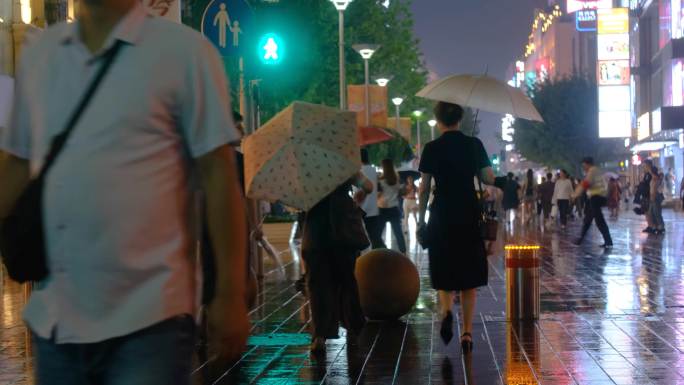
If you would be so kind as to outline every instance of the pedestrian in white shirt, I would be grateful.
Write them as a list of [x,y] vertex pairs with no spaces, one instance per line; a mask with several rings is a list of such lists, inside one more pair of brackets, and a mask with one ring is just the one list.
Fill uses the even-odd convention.
[[[241,139],[233,125],[225,69],[216,49],[198,33],[177,23],[148,15],[139,0],[91,0],[81,2],[77,22],[54,24],[25,50],[17,73],[17,94],[11,126],[0,130],[0,219],[5,219],[30,179],[40,168],[53,138],[68,126],[75,127],[46,177],[43,193],[44,230],[49,276],[36,284],[23,315],[33,336],[37,384],[46,385],[72,385],[189,384],[195,342],[196,284],[195,280],[194,235],[190,220],[193,179],[201,183],[206,199],[208,229],[216,258],[216,289],[208,320],[220,359],[232,360],[242,352],[249,330],[245,299],[246,243],[246,217],[231,143]],[[82,98],[96,73],[112,57],[111,65],[91,98]],[[75,126],[66,123],[81,98],[89,101]]]
[[567,225],[567,218],[570,213],[570,201],[572,197],[573,191],[572,183],[566,170],[561,170],[560,175],[555,184],[553,198],[554,203],[558,209],[562,229],[565,229]]
[[392,160],[386,159],[382,161],[383,174],[379,181],[380,198],[378,204],[380,211],[381,222],[383,227],[390,222],[393,233],[398,245],[399,250],[404,254],[407,250],[404,236],[402,228],[402,219],[401,212],[399,208],[399,197],[401,196],[403,188],[399,181],[399,177],[396,171]]

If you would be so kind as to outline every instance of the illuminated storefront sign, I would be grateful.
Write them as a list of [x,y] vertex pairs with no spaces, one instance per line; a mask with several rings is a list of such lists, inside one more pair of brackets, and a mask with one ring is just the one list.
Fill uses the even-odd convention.
[[588,9],[611,8],[613,5],[611,0],[567,0],[567,12],[568,14],[576,12],[581,10]]
[[502,135],[501,137],[503,141],[509,143],[513,142],[514,138],[513,138],[515,131],[514,127],[515,119],[512,115],[506,114],[502,121]]
[[597,11],[594,9],[589,9],[587,10],[581,10],[576,12],[576,29],[582,32],[593,31],[597,31]]
[[629,12],[627,8],[597,9],[597,29],[598,33],[597,42],[597,75],[599,90],[599,137],[604,138],[619,138],[630,137],[632,133],[632,91],[630,81],[630,66],[629,61],[630,57],[629,38]]
[[656,134],[662,131],[662,118],[661,109],[659,108],[653,111],[652,112],[652,134]]
[[629,10],[626,8],[613,8],[611,9],[601,9],[597,10],[597,18],[598,25],[597,29],[599,34],[629,34]]
[[535,62],[536,76],[539,81],[542,82],[546,81],[549,77],[550,67],[550,59],[547,57],[540,59]]
[[517,61],[516,64],[516,86],[517,88],[521,88],[524,83],[525,79],[525,63],[522,61]]

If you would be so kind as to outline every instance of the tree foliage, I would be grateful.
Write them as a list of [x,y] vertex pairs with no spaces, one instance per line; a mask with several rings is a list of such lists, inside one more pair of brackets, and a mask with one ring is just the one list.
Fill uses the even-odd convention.
[[573,76],[539,84],[531,91],[533,103],[544,119],[544,124],[520,119],[516,120],[515,126],[514,143],[517,151],[524,157],[533,162],[554,168],[561,168],[579,174],[579,167],[582,157],[591,156],[598,162],[609,161],[623,155],[624,150],[616,140],[598,139],[598,97],[596,84],[584,77]]

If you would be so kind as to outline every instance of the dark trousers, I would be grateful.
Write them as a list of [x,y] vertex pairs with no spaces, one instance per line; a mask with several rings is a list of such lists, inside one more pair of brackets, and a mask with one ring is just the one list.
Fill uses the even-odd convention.
[[356,259],[354,252],[348,253],[338,250],[303,250],[303,255],[307,268],[307,296],[310,302],[312,336],[330,339],[338,338],[338,332],[340,324],[354,334],[358,334],[363,327],[365,322],[359,299],[358,286],[354,275]]
[[552,202],[550,201],[542,201],[541,206],[542,204],[542,210],[544,217],[545,221],[549,219],[552,207]]
[[585,204],[585,213],[583,226],[581,235],[581,239],[583,239],[588,231],[593,221],[595,221],[597,226],[603,237],[606,244],[612,244],[612,239],[606,222],[603,214],[602,209],[607,203],[607,198],[600,196],[592,196]]
[[558,199],[557,202],[559,214],[561,225],[566,225],[567,223],[567,219],[570,212],[570,204],[569,200],[562,200]]
[[401,213],[398,207],[394,207],[390,208],[380,208],[380,216],[382,225],[381,232],[387,222],[390,222],[393,233],[397,241],[400,252],[405,253],[406,251],[406,245],[402,227],[402,218]]
[[386,248],[382,238],[382,232],[384,224],[381,220],[380,215],[364,218],[365,227],[368,234],[372,249]]
[[82,344],[56,344],[54,341],[33,336],[36,355],[35,370],[38,384],[45,385],[144,385],[191,384],[190,377],[192,366],[192,359],[195,346],[195,321],[190,315],[172,318],[132,334],[96,343]]

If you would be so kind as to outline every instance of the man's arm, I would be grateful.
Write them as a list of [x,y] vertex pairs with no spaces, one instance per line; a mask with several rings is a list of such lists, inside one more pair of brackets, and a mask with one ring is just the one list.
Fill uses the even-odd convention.
[[210,309],[209,322],[213,329],[221,356],[228,361],[238,358],[244,347],[249,333],[249,323],[247,315],[246,294],[246,284],[247,236],[245,203],[239,187],[234,151],[229,145],[225,145],[201,157],[197,160],[205,193],[207,218],[210,236],[216,260],[216,293]]
[[486,167],[481,169],[480,174],[480,178],[483,184],[490,185],[495,185],[495,180],[496,178],[493,170],[492,167]]
[[419,225],[425,224],[425,218],[432,186],[432,174],[423,173],[421,177],[421,183],[419,191]]
[[29,161],[17,157],[8,153],[0,151],[0,179],[2,182],[2,188],[0,188],[0,222],[6,218],[9,214],[16,201],[24,190],[29,181],[30,176]]

